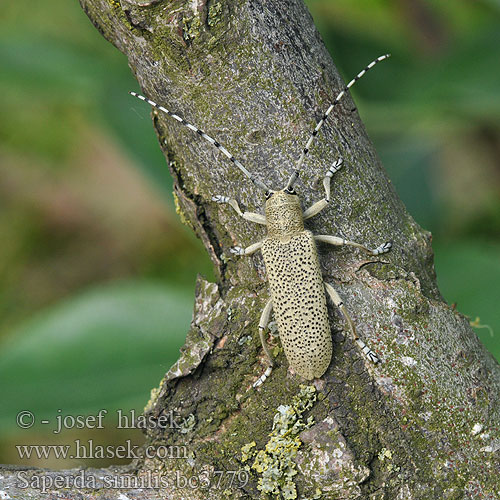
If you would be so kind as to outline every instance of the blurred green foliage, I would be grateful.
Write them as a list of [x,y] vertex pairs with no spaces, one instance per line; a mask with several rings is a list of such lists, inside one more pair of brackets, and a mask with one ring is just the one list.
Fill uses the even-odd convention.
[[80,414],[96,412],[102,407],[112,411],[121,408],[136,408],[138,401],[144,404],[152,387],[149,372],[165,373],[178,358],[177,348],[183,342],[186,331],[186,319],[191,315],[194,293],[161,283],[149,283],[132,281],[93,287],[26,321],[4,342],[0,362],[0,379],[6,383],[2,390],[2,406],[0,410],[0,435],[15,430],[16,422],[7,410],[18,405],[22,408],[37,408],[37,418],[52,418],[54,410],[54,388],[64,393],[65,413]]
[[[148,109],[132,101],[126,91],[138,88],[123,56],[100,36],[74,1],[54,0],[38,2],[0,2],[0,100],[2,115],[0,122],[0,323],[0,461],[16,461],[10,449],[23,433],[14,432],[16,413],[24,408],[51,419],[59,407],[66,413],[88,413],[121,407],[142,409],[150,392],[176,358],[189,324],[196,273],[211,277],[211,265],[199,241],[176,219],[171,194],[172,183],[152,129]],[[308,0],[308,5],[328,48],[346,80],[377,55],[390,51],[394,56],[352,90],[365,125],[403,201],[419,224],[433,232],[437,274],[443,295],[463,313],[492,327],[476,331],[491,352],[500,359],[500,310],[496,303],[500,271],[500,2],[496,0],[441,2],[434,0]],[[39,426],[35,429],[41,442],[51,442],[50,432]],[[68,466],[62,461],[51,466]]]
[[[187,328],[186,320],[191,314],[194,294],[163,283],[151,283],[132,281],[103,286],[95,286],[37,315],[14,330],[3,343],[0,359],[0,379],[2,383],[0,414],[0,451],[10,462],[19,460],[12,451],[15,444],[47,443],[43,436],[50,433],[52,438],[65,437],[65,445],[73,428],[54,433],[58,428],[57,416],[96,415],[102,409],[108,411],[102,424],[109,430],[116,428],[116,417],[118,409],[128,416],[133,409],[141,413],[151,388],[158,383],[158,377],[165,373],[177,360],[179,347],[183,342]],[[36,416],[36,423],[28,429],[20,429],[16,424],[16,412],[29,409]],[[90,433],[84,427],[74,438],[102,441],[104,446],[109,445],[110,436],[104,431],[100,434]],[[116,445],[123,445],[126,439],[141,440],[141,434],[126,430]],[[51,424],[40,424],[42,419],[48,420]],[[47,466],[43,460],[34,465]],[[61,467],[57,461],[52,466]],[[68,466],[80,464],[70,462]]]

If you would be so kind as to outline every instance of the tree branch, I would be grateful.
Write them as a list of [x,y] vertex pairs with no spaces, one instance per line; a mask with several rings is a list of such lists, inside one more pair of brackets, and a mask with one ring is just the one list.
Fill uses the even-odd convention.
[[[229,258],[228,248],[235,244],[246,246],[264,237],[263,228],[240,220],[232,210],[210,201],[214,193],[235,196],[253,212],[262,209],[261,194],[217,150],[166,115],[153,113],[153,123],[173,176],[179,213],[204,242],[216,269],[217,285],[198,280],[194,318],[180,360],[167,374],[144,411],[155,422],[172,412],[184,423],[178,428],[148,428],[148,446],[175,445],[188,451],[188,458],[145,459],[135,464],[136,474],[161,473],[168,481],[160,491],[164,498],[186,498],[178,477],[198,477],[203,473],[223,476],[222,488],[197,486],[189,491],[189,498],[258,498],[263,487],[273,488],[289,499],[291,481],[301,496],[312,498],[429,499],[496,498],[497,492],[500,370],[463,317],[442,300],[435,281],[430,233],[423,231],[406,212],[384,171],[350,99],[346,95],[320,133],[296,186],[306,207],[322,196],[314,184],[337,158],[344,157],[344,167],[333,179],[332,205],[307,225],[316,234],[334,234],[372,246],[391,239],[393,247],[389,255],[368,259],[357,250],[320,248],[323,274],[338,289],[362,337],[383,359],[378,366],[369,365],[344,331],[341,319],[331,314],[335,355],[325,375],[314,383],[318,399],[298,388],[301,381],[287,370],[288,364],[282,353],[270,379],[257,392],[251,386],[265,368],[257,334],[258,318],[268,296],[262,257]],[[301,0],[260,0],[140,2],[136,0],[79,0],[83,8],[100,33],[126,54],[143,92],[213,136],[273,189],[283,187],[309,134],[343,84]],[[275,485],[253,466],[247,484],[225,482],[227,471],[245,471],[241,448],[255,440],[257,450],[266,447],[278,405],[289,405],[299,417],[301,404],[307,406],[316,423],[298,434],[300,449],[276,457],[264,452],[265,467],[277,467]],[[298,472],[289,482],[281,474],[285,470]]]

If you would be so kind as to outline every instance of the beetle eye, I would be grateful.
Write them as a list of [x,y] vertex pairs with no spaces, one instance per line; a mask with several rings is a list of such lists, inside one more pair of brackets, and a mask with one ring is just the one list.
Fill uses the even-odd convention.
[[288,189],[285,190],[285,191],[287,194],[296,195],[296,193],[294,189],[292,188]]
[[271,197],[273,193],[271,191],[267,191],[266,190],[265,195],[266,200],[267,200]]

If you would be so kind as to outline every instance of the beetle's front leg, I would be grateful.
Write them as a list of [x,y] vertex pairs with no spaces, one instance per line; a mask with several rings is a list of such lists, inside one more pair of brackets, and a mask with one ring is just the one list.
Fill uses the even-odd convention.
[[329,169],[326,174],[323,180],[323,184],[325,191],[325,198],[315,203],[310,207],[303,213],[303,219],[305,220],[312,217],[316,215],[324,209],[328,204],[330,200],[331,192],[330,185],[331,179],[336,172],[341,168],[343,162],[343,158],[339,158]]
[[358,336],[353,322],[348,313],[342,300],[334,288],[330,284],[324,283],[326,291],[334,305],[338,307],[342,313],[348,325],[352,335],[355,342],[360,348],[364,355],[372,362],[376,364],[380,360],[377,356]]
[[327,243],[336,246],[351,246],[359,248],[372,255],[378,255],[386,253],[390,250],[392,246],[392,242],[386,242],[380,245],[380,246],[373,250],[361,244],[355,242],[349,241],[339,237],[327,235],[315,235],[314,237],[316,241]]
[[257,213],[249,212],[242,212],[237,201],[226,196],[221,195],[217,195],[212,197],[212,201],[221,204],[228,204],[236,211],[238,215],[242,217],[246,220],[259,224],[266,225],[266,220],[265,216]]
[[[237,201],[228,197],[220,195],[212,196],[212,200],[220,204],[229,204],[239,215],[245,219],[256,223],[266,225],[266,219],[263,215],[251,212],[242,212],[239,206]],[[230,249],[230,252],[236,255],[251,255],[262,247],[263,241],[260,241],[245,248],[239,247],[241,246],[236,246]]]
[[265,340],[264,336],[264,332],[269,322],[273,306],[271,298],[263,309],[259,323],[259,335],[263,349],[269,361],[269,365],[263,375],[262,374],[253,385],[254,388],[258,387],[263,384],[270,375],[272,371],[273,366],[273,362],[272,357]]

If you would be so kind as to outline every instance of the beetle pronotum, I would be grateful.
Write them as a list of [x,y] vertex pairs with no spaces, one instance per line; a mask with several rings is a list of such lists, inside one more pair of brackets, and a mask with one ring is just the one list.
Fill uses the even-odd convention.
[[235,255],[250,255],[260,249],[263,255],[271,296],[263,310],[259,323],[259,336],[270,365],[263,375],[254,383],[255,387],[260,386],[271,373],[273,362],[264,337],[264,333],[273,310],[282,344],[290,366],[296,373],[309,380],[322,376],[329,366],[332,355],[332,342],[327,310],[325,292],[342,313],[355,342],[370,361],[377,363],[379,358],[358,336],[353,323],[339,295],[331,285],[323,281],[321,274],[316,246],[317,241],[337,246],[347,245],[359,248],[375,256],[389,251],[391,243],[387,242],[372,250],[361,244],[338,237],[326,235],[315,235],[304,229],[304,221],[316,215],[326,207],[330,200],[330,182],[333,175],[341,168],[342,159],[337,160],[328,170],[323,180],[325,197],[304,211],[293,186],[299,175],[301,167],[312,143],[330,113],[352,85],[377,63],[389,57],[388,53],[375,59],[343,88],[318,123],[308,139],[295,168],[285,187],[277,191],[269,189],[266,184],[252,174],[225,148],[217,141],[198,128],[164,107],[135,92],[131,94],[170,116],[206,140],[221,152],[257,186],[265,192],[265,215],[249,212],[242,212],[236,200],[222,195],[212,196],[212,202],[228,204],[244,219],[267,227],[267,236],[262,240],[245,248],[235,247],[230,250]]

